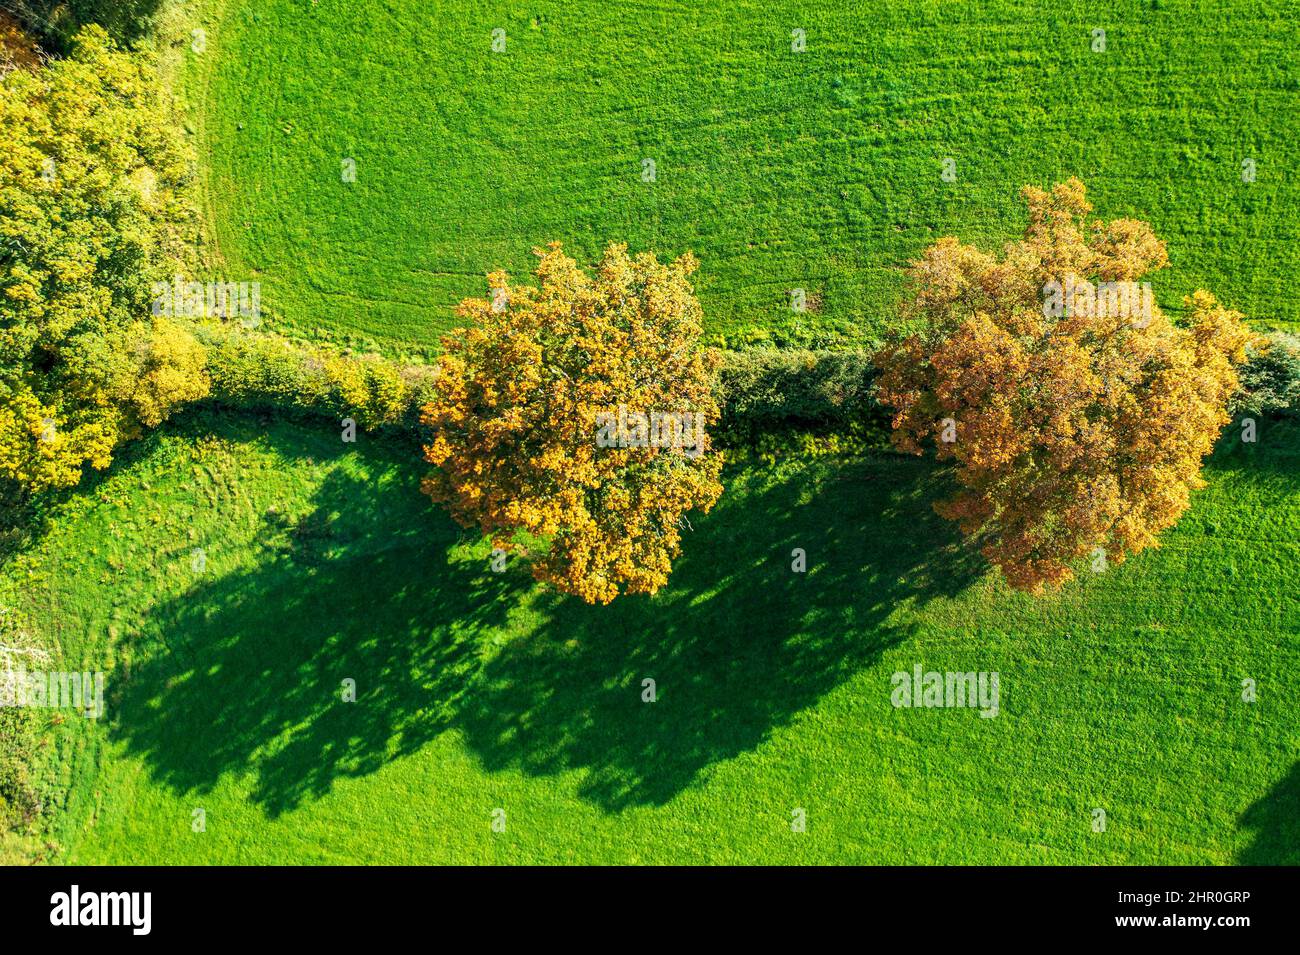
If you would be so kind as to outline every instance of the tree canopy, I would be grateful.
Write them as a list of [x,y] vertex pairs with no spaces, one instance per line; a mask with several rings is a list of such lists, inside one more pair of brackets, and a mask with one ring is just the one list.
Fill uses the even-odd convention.
[[1146,223],[1131,219],[1093,220],[1083,184],[1073,179],[1048,191],[1025,187],[1030,220],[1023,237],[996,256],[948,237],[931,246],[910,268],[911,292],[905,313],[921,327],[890,342],[878,355],[880,399],[895,410],[893,439],[899,448],[916,454],[932,443],[940,459],[953,462],[960,491],[935,509],[979,541],[984,554],[1015,588],[1037,590],[1071,578],[1071,564],[1088,555],[1098,567],[1157,544],[1157,534],[1175,523],[1188,506],[1190,493],[1202,485],[1199,468],[1228,420],[1226,404],[1238,385],[1236,370],[1250,338],[1239,313],[1225,309],[1205,290],[1188,297],[1184,323],[1168,320],[1138,279],[1168,263],[1165,248]]
[[712,450],[705,427],[719,417],[710,386],[716,356],[698,348],[701,312],[688,278],[697,265],[689,254],[663,265],[649,252],[630,257],[622,244],[609,246],[593,276],[586,273],[556,243],[538,254],[537,286],[515,285],[500,271],[488,276],[492,299],[463,301],[458,312],[473,323],[444,337],[435,400],[426,407],[423,420],[435,430],[425,456],[436,467],[423,488],[464,526],[477,525],[503,550],[527,554],[535,577],[591,602],[607,603],[620,593],[654,592],[668,579],[687,511],[708,511],[721,494],[719,454]]
[[118,51],[100,28],[88,27],[79,34],[70,54],[34,70],[13,69],[0,78],[0,208],[0,476],[32,489],[76,484],[84,465],[107,467],[114,447],[144,426],[156,425],[182,402],[202,397],[208,390],[202,349],[184,328],[152,314],[151,283],[164,278],[181,247],[180,230],[191,214],[183,188],[190,174],[189,161],[171,126],[162,94],[148,67],[135,57]]

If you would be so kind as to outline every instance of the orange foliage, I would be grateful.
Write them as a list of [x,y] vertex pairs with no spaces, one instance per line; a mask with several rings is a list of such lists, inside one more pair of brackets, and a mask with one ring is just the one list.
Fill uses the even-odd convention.
[[33,71],[39,67],[41,60],[39,51],[36,45],[24,32],[10,14],[0,10],[0,76],[14,69],[22,69]]
[[1187,298],[1188,318],[1176,326],[1132,282],[1168,263],[1164,245],[1145,223],[1136,220],[1092,221],[1082,182],[1073,179],[1048,191],[1025,187],[1030,219],[1023,238],[997,258],[950,237],[939,240],[910,269],[913,291],[905,313],[924,327],[889,344],[878,355],[880,400],[895,410],[893,440],[900,449],[919,454],[925,441],[934,442],[940,459],[953,461],[961,491],[935,509],[981,543],[983,553],[1016,589],[1036,591],[1072,578],[1070,564],[1100,548],[1110,563],[1157,544],[1157,535],[1176,522],[1188,506],[1190,492],[1203,485],[1199,468],[1229,418],[1225,408],[1250,336],[1237,312],[1226,310],[1206,291]]

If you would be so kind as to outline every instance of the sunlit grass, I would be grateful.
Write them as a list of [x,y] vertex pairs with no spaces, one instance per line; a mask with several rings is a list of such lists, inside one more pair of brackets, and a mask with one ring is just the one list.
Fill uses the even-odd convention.
[[[201,416],[140,448],[30,552],[5,566],[1,597],[31,610],[40,634],[57,638],[69,666],[108,667],[109,715],[100,727],[73,718],[51,733],[72,792],[62,838],[71,862],[988,862],[1173,863],[1295,860],[1296,673],[1300,671],[1300,598],[1291,584],[1300,549],[1297,433],[1270,425],[1251,461],[1227,454],[1210,468],[1211,484],[1162,548],[1040,600],[1011,594],[968,558],[928,506],[938,489],[926,463],[891,457],[734,470],[717,511],[696,521],[670,585],[659,595],[595,608],[540,592],[518,567],[493,575],[486,547],[456,529],[416,491],[420,468],[405,445],[341,445],[336,430]],[[892,708],[890,674],[924,669],[1000,672],[1000,711]],[[792,548],[807,551],[808,572],[791,573]],[[207,552],[206,570],[196,576],[189,556],[197,545]],[[791,832],[793,809],[807,810],[808,832]],[[643,679],[656,679],[658,702],[641,702]],[[1258,702],[1241,701],[1244,678],[1256,680]],[[506,833],[489,829],[495,808],[506,810]],[[193,809],[205,809],[207,832],[191,831]],[[343,680],[356,680],[356,703],[342,702]],[[1095,808],[1106,810],[1106,832],[1091,831]]]
[[[1280,2],[1022,0],[980,4],[909,0],[869,3],[740,0],[721,9],[690,3],[547,2],[505,9],[452,0],[305,4],[299,0],[228,1],[224,18],[214,21],[190,96],[202,120],[215,232],[229,277],[261,280],[273,325],[377,342],[392,351],[435,344],[461,297],[483,294],[486,270],[532,268],[531,248],[558,239],[585,262],[615,239],[670,257],[692,248],[703,261],[697,280],[709,330],[744,340],[743,328],[806,339],[834,326],[860,338],[877,334],[890,320],[900,289],[900,267],[941,234],[996,247],[1024,227],[1019,187],[1082,177],[1101,215],[1146,218],[1169,244],[1172,267],[1156,279],[1156,293],[1167,308],[1200,285],[1256,320],[1294,323],[1300,193],[1288,187],[1297,143],[1300,33]],[[811,310],[791,312],[794,288],[804,289]],[[791,52],[791,31],[806,34],[806,53]],[[506,51],[492,52],[492,30],[505,30]],[[1095,28],[1106,30],[1105,52],[1092,52]],[[343,160],[355,160],[356,182],[343,182]],[[945,158],[955,160],[955,182],[941,180]],[[1241,181],[1246,158],[1255,160],[1255,182]],[[655,182],[642,181],[647,158],[655,163]]]

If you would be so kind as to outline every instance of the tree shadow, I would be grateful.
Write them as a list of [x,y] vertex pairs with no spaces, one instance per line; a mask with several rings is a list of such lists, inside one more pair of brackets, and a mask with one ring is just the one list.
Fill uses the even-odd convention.
[[1224,428],[1208,460],[1209,466],[1218,470],[1248,472],[1262,477],[1292,479],[1300,469],[1300,420],[1290,417],[1265,415],[1254,418],[1256,428],[1253,443],[1243,442],[1241,420],[1237,419]]
[[[287,439],[284,432],[271,433],[276,425],[299,426],[304,434],[320,434],[320,415],[286,410],[223,407],[214,403],[203,403],[181,410],[158,428],[150,429],[114,449],[111,465],[103,471],[84,466],[79,482],[71,488],[57,488],[35,493],[24,490],[14,482],[0,479],[0,572],[13,559],[36,548],[52,528],[60,523],[69,509],[76,513],[79,501],[95,497],[158,453],[162,444],[177,437],[197,441],[216,434],[239,444],[264,439],[275,440],[277,453],[293,458],[325,456],[337,450],[338,441],[322,442],[315,449],[298,439]],[[372,431],[372,439],[390,449],[410,449],[410,461],[421,460],[419,433],[402,433],[395,430]]]
[[142,437],[125,443],[114,450],[112,463],[108,469],[100,471],[84,466],[79,482],[73,487],[52,489],[41,492],[30,492],[11,480],[0,478],[0,571],[16,557],[33,549],[42,541],[67,507],[79,498],[88,498],[98,493],[117,475],[156,453],[160,441],[165,433],[196,434],[196,422],[207,420],[201,412],[190,410],[177,415],[163,428],[147,431]]
[[[457,546],[460,535],[398,469],[376,487],[336,470],[316,491],[310,513],[292,520],[269,519],[265,528],[270,555],[255,568],[213,581],[154,611],[167,651],[148,654],[120,693],[115,731],[158,779],[181,792],[208,792],[224,774],[253,775],[252,799],[273,817],[327,792],[337,778],[368,774],[450,729],[457,729],[488,771],[516,768],[532,776],[583,770],[580,794],[607,811],[668,801],[716,764],[751,750],[827,692],[909,636],[899,606],[958,593],[983,567],[930,508],[935,478],[929,464],[890,456],[843,465],[748,472],[711,515],[696,520],[669,586],[655,597],[625,597],[599,608],[534,588],[522,565],[493,575],[483,550]],[[806,550],[807,573],[792,572],[793,548]],[[656,680],[657,701],[642,702],[643,679]],[[343,680],[356,680],[356,703],[342,702]]]
[[[908,637],[910,630],[895,614],[902,604],[960,591],[981,570],[977,557],[958,546],[949,526],[932,513],[925,465],[894,458],[854,464],[829,474],[813,468],[755,487],[730,488],[716,512],[698,523],[666,589],[654,599],[631,599],[602,608],[562,599],[549,600],[545,625],[488,661],[457,722],[487,769],[514,767],[536,776],[586,769],[579,793],[607,810],[666,803],[710,767],[753,749],[817,699]],[[807,573],[792,571],[795,547],[806,552]],[[646,679],[654,680],[655,703],[644,702]]]
[[[337,777],[366,775],[393,758],[413,752],[446,728],[477,664],[479,636],[501,625],[521,583],[455,564],[449,555],[458,535],[445,517],[431,510],[405,465],[394,464],[387,470],[371,467],[379,486],[338,469],[331,472],[314,494],[311,512],[295,518],[267,514],[262,532],[267,551],[255,568],[201,585],[153,611],[163,645],[129,675],[117,705],[116,731],[163,782],[182,792],[208,792],[223,774],[251,772],[257,777],[252,796],[272,817],[328,791]],[[354,681],[355,702],[344,702],[345,680]]]
[[1241,828],[1256,830],[1253,842],[1238,854],[1237,863],[1243,865],[1300,865],[1300,761],[1291,767],[1287,776],[1281,780],[1264,796],[1248,807],[1239,820]]

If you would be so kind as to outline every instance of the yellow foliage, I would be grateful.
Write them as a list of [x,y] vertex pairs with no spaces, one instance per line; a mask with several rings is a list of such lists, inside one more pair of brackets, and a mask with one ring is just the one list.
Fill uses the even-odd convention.
[[83,462],[100,469],[108,466],[121,426],[119,414],[111,407],[97,409],[96,413],[83,415],[77,423],[70,426],[58,417],[57,409],[43,405],[31,392],[21,392],[0,403],[0,474],[25,486],[36,488],[71,486],[79,481]]
[[407,389],[398,368],[380,360],[353,356],[328,356],[323,362],[327,378],[337,390],[338,397],[364,428],[398,421],[406,407]]
[[425,408],[423,421],[435,431],[425,457],[438,468],[424,482],[424,490],[465,526],[476,525],[504,550],[521,550],[517,535],[544,540],[544,549],[531,554],[534,577],[591,602],[607,603],[621,593],[653,593],[667,581],[688,510],[708,511],[721,494],[721,459],[704,438],[698,450],[680,446],[602,447],[597,443],[598,419],[622,406],[633,411],[698,414],[711,425],[719,414],[710,386],[717,355],[698,349],[701,313],[688,278],[697,266],[690,254],[663,265],[650,253],[630,257],[623,245],[611,245],[590,277],[555,242],[545,251],[538,250],[537,287],[511,284],[504,272],[488,275],[491,299],[463,301],[457,312],[472,323],[444,337],[436,399]]
[[107,468],[114,446],[165,418],[178,405],[208,393],[201,348],[184,330],[150,320],[152,282],[176,250],[190,209],[185,199],[189,156],[170,121],[164,97],[148,67],[135,55],[116,50],[102,28],[86,27],[68,57],[46,62],[37,69],[0,70],[0,244],[8,251],[0,259],[0,479],[17,481],[30,490],[76,484],[84,466]]
[[156,427],[177,407],[185,403],[199,400],[208,394],[210,383],[205,371],[205,351],[192,335],[172,322],[155,320],[147,339],[141,333],[140,338],[147,341],[138,357],[139,379],[131,399],[140,421],[148,427]]

